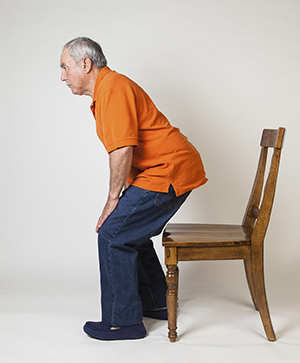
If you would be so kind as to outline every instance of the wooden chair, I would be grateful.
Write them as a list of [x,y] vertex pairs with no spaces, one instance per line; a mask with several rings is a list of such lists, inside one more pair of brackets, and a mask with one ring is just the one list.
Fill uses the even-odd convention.
[[[263,244],[271,213],[274,197],[285,128],[280,128],[276,130],[263,130],[261,142],[261,152],[257,170],[249,200],[241,225],[209,224],[188,224],[168,223],[163,234],[163,245],[165,249],[165,263],[167,267],[166,281],[167,285],[167,301],[169,337],[171,342],[175,342],[177,337],[176,327],[177,321],[178,273],[178,261],[213,260],[220,260],[243,259],[248,284],[254,305],[259,312],[267,337],[271,342],[276,340],[269,313],[265,289],[263,263]],[[268,177],[264,187],[264,178],[267,158],[268,148],[274,148],[272,160],[270,164]]]

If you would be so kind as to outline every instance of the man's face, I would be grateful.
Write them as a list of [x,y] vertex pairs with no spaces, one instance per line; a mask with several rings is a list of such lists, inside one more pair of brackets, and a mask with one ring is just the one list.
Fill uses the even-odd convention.
[[63,50],[61,57],[61,69],[62,71],[61,76],[61,80],[66,82],[67,85],[71,90],[73,94],[81,95],[86,94],[87,86],[87,79],[86,74],[83,70],[82,61],[77,65],[73,58],[69,55],[69,51],[67,48]]

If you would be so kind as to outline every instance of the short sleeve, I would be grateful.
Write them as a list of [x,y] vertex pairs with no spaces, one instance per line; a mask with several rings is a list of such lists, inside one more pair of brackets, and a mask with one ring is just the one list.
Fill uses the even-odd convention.
[[138,125],[136,104],[134,94],[129,92],[115,90],[113,91],[108,91],[102,95],[100,102],[101,104],[100,108],[99,122],[100,124],[96,127],[101,127],[102,141],[108,153],[118,148],[126,146],[138,146]]

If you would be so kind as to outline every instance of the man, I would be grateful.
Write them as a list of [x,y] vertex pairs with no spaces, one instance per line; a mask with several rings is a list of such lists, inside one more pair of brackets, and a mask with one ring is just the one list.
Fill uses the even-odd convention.
[[97,132],[109,155],[110,179],[108,198],[97,223],[101,286],[102,322],[87,322],[83,330],[92,337],[103,340],[118,340],[143,338],[147,333],[142,321],[144,316],[167,320],[165,277],[152,243],[151,237],[160,233],[167,222],[181,206],[191,191],[207,181],[199,153],[180,132],[177,128],[172,127],[164,115],[158,111],[151,99],[138,85],[125,76],[109,69],[100,45],[88,38],[79,37],[69,42],[64,46],[61,58],[61,80],[66,82],[73,94],[90,96],[92,100],[91,109],[95,119]]

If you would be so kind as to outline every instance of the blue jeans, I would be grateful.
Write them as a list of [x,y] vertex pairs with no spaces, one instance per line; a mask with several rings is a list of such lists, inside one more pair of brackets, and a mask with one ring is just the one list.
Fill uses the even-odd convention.
[[190,192],[177,197],[171,185],[168,193],[162,193],[150,191],[133,186],[129,186],[123,193],[115,210],[107,219],[98,232],[98,242],[101,280],[101,295],[102,321],[108,325],[121,326],[140,324],[143,318],[143,311],[158,309],[166,307],[166,287],[165,276],[150,238],[161,233],[165,225],[185,201]]

